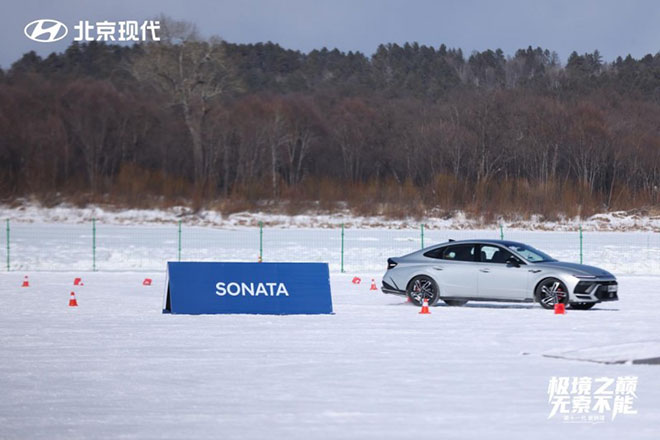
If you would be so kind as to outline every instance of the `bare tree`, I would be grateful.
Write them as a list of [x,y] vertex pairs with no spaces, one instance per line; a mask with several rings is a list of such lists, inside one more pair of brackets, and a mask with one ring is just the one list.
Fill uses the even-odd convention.
[[317,109],[310,100],[299,97],[295,97],[287,101],[286,112],[286,129],[288,134],[285,138],[286,166],[287,181],[289,185],[294,185],[302,181],[304,170],[303,166],[312,146],[318,139],[321,128],[320,116]]
[[172,20],[161,16],[161,41],[143,44],[141,53],[132,60],[132,72],[137,79],[148,82],[161,92],[170,97],[170,104],[180,107],[182,116],[190,136],[194,168],[194,178],[196,183],[203,184],[207,177],[204,139],[205,119],[209,110],[211,100],[218,99],[239,87],[233,68],[229,65],[222,42],[219,38],[215,37],[207,41],[200,38],[195,25],[185,22]]
[[74,144],[79,146],[83,159],[92,193],[96,193],[99,188],[99,177],[104,174],[111,174],[116,167],[119,156],[116,151],[121,149],[124,138],[127,115],[124,111],[122,99],[118,92],[108,83],[96,81],[82,81],[71,84],[65,89],[61,99],[63,107],[63,114]]

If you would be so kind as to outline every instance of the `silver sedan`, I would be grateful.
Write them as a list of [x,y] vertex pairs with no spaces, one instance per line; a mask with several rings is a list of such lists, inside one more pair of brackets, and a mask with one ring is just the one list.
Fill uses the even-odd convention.
[[419,306],[425,297],[431,305],[441,300],[450,305],[458,306],[473,301],[538,302],[543,308],[552,309],[556,303],[561,302],[575,309],[589,309],[601,301],[618,301],[618,285],[614,275],[597,267],[558,261],[543,252],[523,243],[501,240],[477,240],[451,241],[430,247],[401,257],[389,258],[387,271],[383,277],[381,290],[385,293],[409,297],[412,302]]

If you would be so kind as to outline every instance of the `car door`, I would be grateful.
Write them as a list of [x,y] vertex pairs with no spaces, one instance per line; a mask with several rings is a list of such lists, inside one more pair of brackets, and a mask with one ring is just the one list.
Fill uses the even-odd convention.
[[[528,287],[528,280],[529,272],[527,271],[525,263],[521,261],[510,252],[504,248],[493,244],[483,244],[479,247],[478,278],[478,297],[487,298],[509,300],[524,300],[531,297]],[[520,264],[509,264],[506,262],[513,258]]]
[[432,266],[432,270],[436,273],[435,277],[439,284],[441,297],[477,297],[477,275],[475,263],[477,248],[477,244],[457,244],[447,246],[441,254],[439,260]]

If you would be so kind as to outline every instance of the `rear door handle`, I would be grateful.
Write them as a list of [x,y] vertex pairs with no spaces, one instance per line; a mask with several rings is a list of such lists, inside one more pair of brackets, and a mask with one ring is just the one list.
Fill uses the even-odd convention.
[[490,271],[490,269],[484,268],[480,269],[479,270],[479,271],[485,273],[489,273]]
[[438,266],[434,266],[433,269],[435,270],[442,271],[443,269],[443,268]]

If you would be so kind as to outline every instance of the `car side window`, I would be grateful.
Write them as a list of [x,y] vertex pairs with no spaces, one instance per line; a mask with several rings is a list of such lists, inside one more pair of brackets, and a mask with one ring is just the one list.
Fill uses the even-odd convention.
[[475,251],[476,245],[472,244],[460,244],[446,247],[442,255],[442,259],[446,260],[463,261],[475,261]]
[[512,253],[504,249],[497,246],[487,245],[482,245],[480,251],[480,261],[483,262],[491,263],[506,264],[507,259],[514,257]]
[[445,248],[441,247],[440,248],[436,248],[426,252],[423,256],[436,259],[442,259]]

